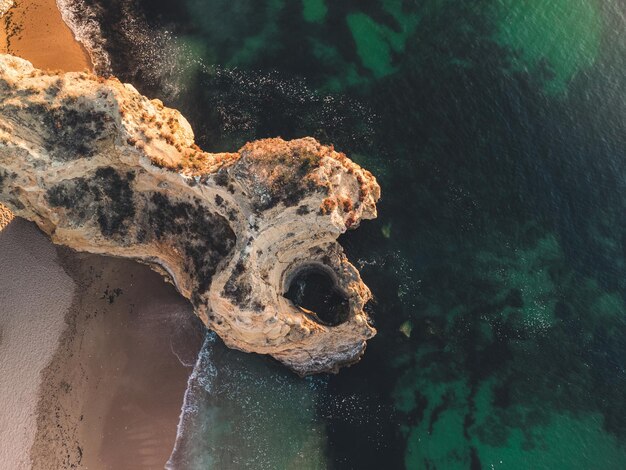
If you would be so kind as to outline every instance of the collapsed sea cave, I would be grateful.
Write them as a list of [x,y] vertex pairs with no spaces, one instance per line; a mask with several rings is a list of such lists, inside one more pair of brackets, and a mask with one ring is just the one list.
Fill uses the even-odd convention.
[[308,264],[297,269],[288,276],[284,296],[298,308],[315,321],[326,326],[339,326],[348,320],[350,311],[348,297],[339,287],[334,273],[324,266],[316,264]]
[[[134,88],[85,73],[68,77],[37,70],[30,63],[14,57],[0,55],[0,76],[10,87],[6,93],[20,103],[19,120],[13,104],[0,108],[0,170],[3,176],[1,198],[15,214],[33,221],[56,243],[82,251],[135,259],[146,263],[172,280],[181,294],[192,301],[196,315],[232,348],[271,355],[301,375],[334,371],[361,358],[367,340],[376,333],[363,309],[371,294],[335,240],[362,220],[375,218],[380,189],[373,175],[333,149],[309,137],[288,141],[277,138],[250,142],[234,153],[205,153],[194,142],[193,129],[181,114],[139,94]],[[77,117],[99,112],[104,114],[92,136],[88,129],[77,131],[87,149],[71,149],[75,158],[61,159],[47,143],[66,138],[57,129],[69,121],[75,135]],[[307,268],[293,284],[292,302],[283,296],[292,283],[284,284],[284,267],[319,263],[327,272]],[[257,201],[279,187],[280,199],[260,211]],[[37,125],[53,112],[56,123],[46,126]],[[59,91],[53,96],[46,90],[59,84]],[[322,206],[330,208],[322,213],[314,209]]]

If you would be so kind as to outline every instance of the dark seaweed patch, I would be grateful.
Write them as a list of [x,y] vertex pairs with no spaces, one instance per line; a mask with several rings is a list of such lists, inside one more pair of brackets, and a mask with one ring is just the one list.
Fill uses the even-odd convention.
[[470,470],[480,470],[483,468],[482,467],[478,453],[475,447],[473,445],[470,449]]
[[55,98],[59,93],[62,87],[62,80],[58,78],[55,83],[51,84],[46,90],[46,92],[50,97]]
[[84,198],[88,196],[90,192],[89,186],[84,178],[81,177],[66,181],[47,190],[47,198],[49,203],[55,207],[62,207],[66,209],[70,209],[74,208],[79,209],[80,206],[84,205]]
[[451,392],[447,392],[442,398],[442,402],[435,407],[432,412],[429,420],[428,431],[429,435],[433,433],[434,424],[435,424],[443,412],[450,407],[453,401],[454,397]]

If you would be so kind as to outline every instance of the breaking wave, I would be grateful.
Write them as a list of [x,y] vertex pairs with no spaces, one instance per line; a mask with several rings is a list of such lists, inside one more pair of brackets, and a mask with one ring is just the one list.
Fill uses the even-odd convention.
[[[96,73],[103,76],[114,75],[131,82],[138,82],[147,89],[158,88],[162,95],[173,97],[180,95],[180,78],[194,62],[187,50],[179,44],[171,32],[164,28],[156,28],[149,25],[142,11],[138,10],[132,1],[117,2],[114,7],[101,0],[56,0],[63,19],[72,31],[76,39],[83,45],[90,55]],[[115,14],[113,24],[109,17],[112,10]]]
[[201,419],[198,415],[199,411],[197,407],[198,400],[197,395],[210,392],[212,388],[213,382],[217,374],[216,368],[212,361],[212,346],[216,340],[216,334],[213,332],[207,332],[206,338],[199,354],[194,368],[188,380],[188,385],[184,396],[179,423],[177,427],[177,434],[172,453],[165,467],[166,470],[175,470],[180,468],[184,468],[187,460],[186,452],[184,450],[186,446],[184,442],[186,429],[190,428],[196,420]]
[[72,32],[76,40],[80,42],[89,54],[93,65],[97,72],[104,75],[110,73],[111,69],[111,63],[110,58],[105,48],[105,39],[101,30],[97,8],[88,4],[81,0],[56,0],[57,6],[61,14],[63,20],[68,26]]

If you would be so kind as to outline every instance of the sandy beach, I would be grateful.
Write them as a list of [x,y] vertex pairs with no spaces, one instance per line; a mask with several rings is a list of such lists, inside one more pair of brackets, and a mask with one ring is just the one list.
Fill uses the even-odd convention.
[[[58,341],[65,328],[65,317],[74,295],[74,284],[59,265],[55,247],[31,224],[15,219],[8,208],[0,203],[0,332],[0,369],[3,379],[0,383],[0,396],[4,402],[0,412],[0,460],[5,468],[20,469],[30,468],[30,449],[35,437],[38,394],[42,371],[52,357],[58,345]],[[46,68],[65,68],[69,70],[82,70],[91,66],[89,60],[62,20],[53,0],[32,0],[15,2],[3,0],[0,13],[5,13],[0,19],[0,52],[18,55]],[[26,321],[30,317],[35,317],[38,321]],[[58,40],[49,40],[58,34]]]
[[36,425],[36,413],[41,373],[56,350],[59,338],[65,327],[64,317],[71,304],[74,293],[74,283],[59,265],[55,248],[35,226],[22,220],[14,220],[0,234],[0,377],[0,396],[2,403],[0,414],[0,467],[15,470],[30,468],[29,450],[33,442]]
[[145,266],[122,260],[75,252],[55,246],[32,223],[16,218],[0,234],[0,373],[3,379],[0,383],[0,455],[1,469],[140,469],[163,468],[173,448],[182,402],[188,379],[203,338],[204,329],[186,301],[158,275]]
[[33,63],[36,67],[45,69],[69,71],[76,71],[91,70],[92,66],[87,53],[81,45],[77,42],[68,26],[64,23],[58,10],[55,0],[16,0],[14,5],[0,20],[0,50],[26,59]]
[[[83,47],[77,42],[68,26],[64,23],[56,4],[55,0],[0,0],[0,14],[5,11],[4,15],[0,16],[0,52],[15,55],[31,61],[36,67],[45,69],[69,71],[81,71],[93,69],[89,56]],[[7,207],[0,204],[0,231],[12,220],[13,216]]]
[[170,455],[176,435],[176,429],[188,377],[202,342],[204,329],[188,304],[158,275],[145,266],[123,260],[73,252],[59,247],[60,261],[77,288],[66,316],[67,325],[53,358],[43,372],[37,416],[37,431],[31,454],[33,469],[81,468],[88,469],[141,469],[162,468]]
[[[202,341],[204,329],[186,301],[158,275],[145,266],[127,261],[76,252],[53,245],[33,224],[14,217],[6,207],[0,205],[0,392],[0,469],[140,469],[163,468],[173,448],[187,380]],[[92,68],[89,58],[62,20],[54,0],[17,0],[15,5],[0,20],[0,50],[30,60],[36,67],[76,72]]]

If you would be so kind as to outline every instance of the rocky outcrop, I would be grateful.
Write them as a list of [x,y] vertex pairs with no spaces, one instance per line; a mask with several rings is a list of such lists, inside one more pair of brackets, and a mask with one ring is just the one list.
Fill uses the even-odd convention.
[[14,1],[12,0],[0,0],[0,18],[14,5]]
[[[179,113],[139,94],[131,85],[82,73],[53,74],[34,69],[29,62],[6,55],[0,57],[0,199],[17,215],[33,221],[56,242],[78,250],[135,259],[164,274],[193,305],[198,316],[232,348],[271,355],[300,374],[334,371],[359,359],[369,338],[376,334],[362,308],[371,296],[354,266],[349,263],[336,240],[341,233],[358,226],[361,220],[375,217],[380,190],[373,176],[341,154],[311,138],[289,141],[270,139],[249,143],[235,153],[207,154],[195,145],[192,129]],[[284,296],[296,275],[313,268],[327,274],[345,302],[345,313],[332,325],[312,311],[295,305]]]
[[1,204],[0,205],[0,230],[4,229],[13,219],[13,215],[9,209],[5,206]]

